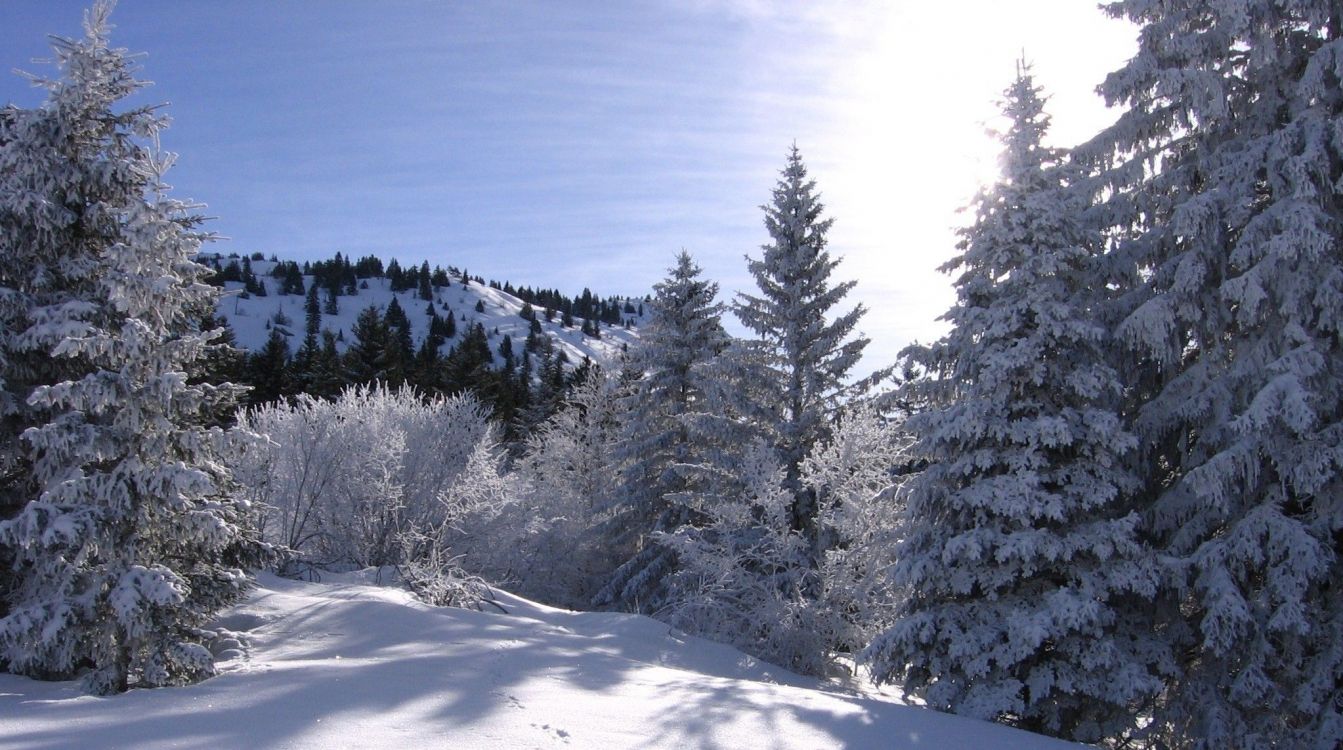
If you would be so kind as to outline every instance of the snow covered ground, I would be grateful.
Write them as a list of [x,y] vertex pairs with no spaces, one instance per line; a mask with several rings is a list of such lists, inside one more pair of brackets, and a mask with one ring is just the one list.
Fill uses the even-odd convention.
[[44,683],[0,673],[0,748],[210,748],[682,748],[891,748],[907,750],[966,748],[1045,750],[1077,746],[989,724],[877,699],[828,691],[817,683],[755,661],[730,648],[677,634],[655,620],[633,615],[563,612],[500,594],[501,613],[424,606],[400,589],[350,581],[302,583],[264,575],[254,596],[222,617],[217,626],[239,635],[245,646],[222,664],[222,675],[192,687],[135,691],[115,697],[82,696],[75,683]]

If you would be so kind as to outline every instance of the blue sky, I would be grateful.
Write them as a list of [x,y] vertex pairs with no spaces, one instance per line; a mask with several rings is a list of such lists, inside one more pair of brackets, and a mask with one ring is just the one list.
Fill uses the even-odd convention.
[[[872,308],[861,328],[874,340],[865,367],[886,365],[912,339],[930,340],[942,330],[936,319],[953,299],[949,279],[934,270],[953,254],[957,210],[994,171],[995,143],[983,133],[1024,49],[1050,93],[1057,143],[1080,141],[1110,118],[1091,89],[1130,53],[1132,31],[1078,0],[890,2],[639,1],[629,2],[449,2],[445,0],[229,0],[225,2],[121,0],[113,15],[113,44],[141,53],[147,101],[169,103],[163,146],[181,157],[167,177],[177,196],[207,203],[213,230],[229,238],[218,249],[316,260],[338,252],[467,267],[473,274],[574,293],[643,294],[662,276],[678,249],[688,249],[725,291],[751,288],[743,259],[766,240],[760,212],[791,143],[797,141],[835,221],[830,250],[846,258],[837,276],[860,281],[852,299]],[[0,3],[0,68],[46,73],[47,34],[77,35],[85,1],[5,0]],[[16,75],[0,75],[0,101],[33,106],[42,96]]]

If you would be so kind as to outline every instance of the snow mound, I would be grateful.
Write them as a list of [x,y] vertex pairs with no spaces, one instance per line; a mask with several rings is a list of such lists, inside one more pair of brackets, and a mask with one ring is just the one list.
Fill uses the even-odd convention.
[[223,638],[238,640],[242,656],[221,662],[222,675],[193,687],[135,691],[105,699],[80,694],[76,683],[43,683],[0,673],[0,748],[378,748],[437,747],[548,748],[806,748],[827,747],[1052,749],[1078,746],[989,724],[890,702],[827,692],[818,683],[753,660],[732,649],[680,634],[651,619],[632,615],[563,612],[501,592],[497,603],[505,613],[429,607],[400,589],[344,580],[311,584],[263,575],[255,594],[214,623]]

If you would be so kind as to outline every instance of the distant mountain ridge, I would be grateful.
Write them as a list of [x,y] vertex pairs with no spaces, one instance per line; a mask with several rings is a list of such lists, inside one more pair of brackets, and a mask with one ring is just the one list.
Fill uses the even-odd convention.
[[[646,321],[648,312],[644,298],[607,297],[600,303],[609,310],[613,304],[619,306],[619,324],[571,315],[572,325],[565,326],[563,312],[533,304],[453,268],[434,276],[447,285],[428,285],[430,300],[421,297],[423,286],[393,291],[393,281],[387,274],[360,278],[335,297],[335,313],[331,312],[329,293],[324,286],[319,293],[321,311],[320,328],[336,335],[338,351],[344,353],[353,341],[351,332],[359,312],[373,305],[383,314],[394,299],[410,321],[412,339],[417,348],[429,333],[431,306],[439,317],[454,316],[458,336],[446,340],[439,350],[447,355],[470,324],[481,323],[486,333],[497,365],[504,361],[499,350],[506,336],[510,339],[515,353],[519,357],[534,323],[523,315],[529,308],[542,334],[550,338],[558,352],[563,352],[572,366],[587,358],[603,366],[615,365],[623,352],[639,340],[638,327]],[[280,258],[260,259],[254,255],[245,259],[256,282],[216,278],[214,282],[225,290],[217,305],[217,314],[229,323],[235,334],[237,346],[255,354],[264,347],[274,328],[287,337],[291,351],[297,350],[305,335],[307,293],[293,293],[292,277],[287,280],[273,276],[278,265],[282,271],[289,262]],[[243,255],[204,254],[199,259],[223,275],[230,263],[243,264]],[[301,275],[304,292],[319,280],[311,273]],[[258,294],[256,284],[263,284],[264,296]]]

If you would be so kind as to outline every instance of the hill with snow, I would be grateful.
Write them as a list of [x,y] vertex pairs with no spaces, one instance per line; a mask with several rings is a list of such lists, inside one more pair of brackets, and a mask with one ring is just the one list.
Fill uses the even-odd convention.
[[195,686],[134,691],[109,697],[83,695],[75,682],[40,682],[0,672],[0,749],[102,749],[357,748],[833,748],[1053,750],[1080,746],[884,699],[841,692],[752,659],[733,649],[681,634],[647,617],[610,613],[576,613],[553,609],[501,593],[492,612],[428,607],[400,588],[372,586],[357,575],[323,583],[305,583],[263,575],[260,586],[244,603],[226,611],[215,624],[222,674]]
[[[439,316],[455,315],[460,333],[476,321],[483,325],[499,365],[498,348],[506,335],[511,337],[516,354],[520,356],[531,322],[521,317],[525,302],[517,297],[477,281],[463,286],[461,274],[452,274],[450,286],[435,290],[430,303],[418,297],[416,289],[394,292],[387,277],[362,278],[351,296],[339,296],[336,314],[322,313],[321,328],[338,335],[338,350],[344,352],[352,342],[351,331],[360,312],[371,305],[384,312],[395,298],[410,320],[413,340],[417,347],[427,334],[429,325],[428,305],[433,304]],[[291,352],[296,351],[303,341],[306,299],[303,295],[277,293],[270,275],[278,262],[271,260],[251,260],[253,272],[272,287],[267,296],[245,295],[243,282],[226,281],[216,312],[229,322],[236,335],[238,347],[255,352],[262,348],[276,326],[288,337]],[[623,315],[633,326],[600,325],[600,337],[592,337],[582,332],[583,318],[576,318],[570,328],[562,325],[559,316],[549,322],[536,310],[544,334],[575,364],[587,357],[600,364],[612,364],[623,350],[638,340],[637,328],[646,318],[638,312],[639,300],[630,301],[637,311]],[[445,355],[456,342],[454,338],[440,347]],[[303,276],[305,288],[315,282],[313,275]]]

